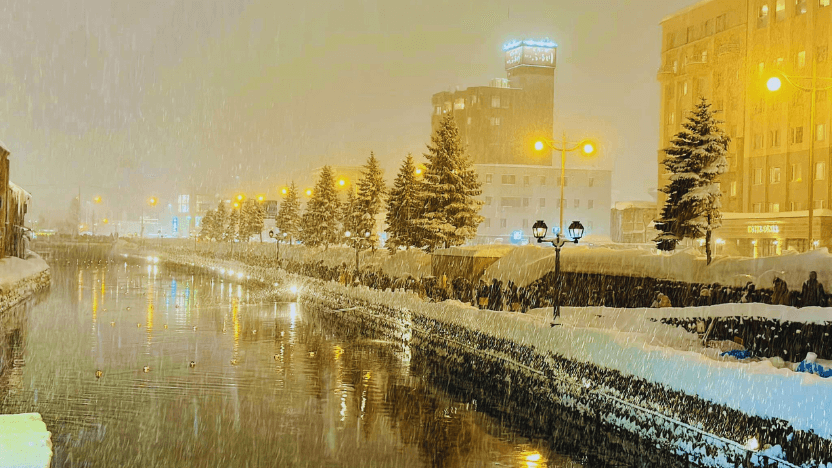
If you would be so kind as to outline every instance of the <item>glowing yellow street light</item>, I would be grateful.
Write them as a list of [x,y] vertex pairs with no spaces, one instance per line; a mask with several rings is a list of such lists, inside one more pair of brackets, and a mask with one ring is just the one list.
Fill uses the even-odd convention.
[[97,196],[93,199],[94,203],[101,203],[102,199],[100,196]]
[[240,206],[238,202],[236,202],[233,204],[234,208],[236,208]]
[[155,206],[157,204],[158,200],[154,197],[150,197],[148,200],[148,204],[151,206]]
[[264,201],[264,196],[260,195],[260,197],[259,195],[257,199],[259,203]]
[[346,180],[342,178],[338,180],[338,185],[342,187],[344,187],[346,184]]
[[238,201],[242,201],[244,197],[241,193],[239,196],[238,194],[236,198]]
[[104,224],[108,224],[108,219],[106,218],[104,218],[103,221]]
[[591,155],[595,152],[595,148],[593,144],[590,142],[588,142],[583,145],[582,151],[587,155]]
[[288,191],[289,190],[285,187],[284,186],[281,190],[281,194],[283,195],[287,195]]
[[305,192],[306,195],[308,196],[312,196],[313,191],[311,190],[313,189],[307,189]]
[[537,141],[534,146],[535,150],[540,151],[544,148],[544,143],[541,141]]
[[766,85],[767,89],[772,92],[777,91],[781,88],[782,84],[780,78],[776,77],[772,77],[767,80]]

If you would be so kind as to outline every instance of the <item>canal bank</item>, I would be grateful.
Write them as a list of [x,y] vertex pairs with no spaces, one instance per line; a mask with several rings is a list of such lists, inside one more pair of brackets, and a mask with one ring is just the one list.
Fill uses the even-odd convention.
[[0,314],[49,286],[51,277],[49,265],[39,256],[31,253],[26,260],[16,257],[7,257],[0,260]]
[[[359,323],[358,329],[390,335],[437,362],[437,374],[457,376],[472,391],[481,392],[485,401],[497,401],[518,408],[512,415],[528,414],[531,421],[552,408],[563,408],[609,425],[617,433],[653,443],[667,454],[704,466],[805,466],[821,466],[832,459],[829,438],[823,437],[824,425],[806,429],[815,420],[798,413],[791,421],[774,415],[787,413],[793,405],[809,404],[823,407],[823,399],[798,401],[808,393],[784,393],[785,389],[794,392],[794,385],[822,391],[822,382],[804,386],[803,377],[789,376],[779,388],[770,387],[785,376],[731,363],[705,364],[689,353],[667,359],[667,352],[654,346],[623,346],[603,333],[572,326],[555,328],[511,319],[512,314],[481,311],[450,301],[439,304],[426,304],[413,295],[354,288],[239,263],[174,254],[163,256],[167,261],[224,275],[240,275],[275,285],[271,293],[285,296],[298,289],[302,303],[331,312],[333,320]],[[700,396],[701,389],[728,394],[743,394],[750,403],[768,402],[768,407],[731,405]],[[595,352],[607,359],[607,365],[602,364],[588,352]],[[663,374],[673,374],[672,385],[662,382]],[[690,366],[690,375],[675,375]],[[542,430],[552,432],[544,417]],[[729,389],[726,379],[736,379]],[[685,387],[698,390],[686,393]]]

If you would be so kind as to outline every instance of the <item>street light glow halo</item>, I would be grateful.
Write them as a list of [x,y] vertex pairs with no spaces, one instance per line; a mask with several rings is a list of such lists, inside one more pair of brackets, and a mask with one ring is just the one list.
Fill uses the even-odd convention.
[[544,143],[541,141],[537,141],[534,145],[535,150],[540,151],[544,148]]
[[772,92],[778,91],[781,87],[782,86],[782,82],[779,77],[774,76],[776,77],[772,77],[767,80],[766,85],[767,89]]
[[586,140],[581,143],[580,148],[581,146],[581,151],[586,155],[590,155],[594,154],[596,150],[596,146],[595,145],[592,141]]

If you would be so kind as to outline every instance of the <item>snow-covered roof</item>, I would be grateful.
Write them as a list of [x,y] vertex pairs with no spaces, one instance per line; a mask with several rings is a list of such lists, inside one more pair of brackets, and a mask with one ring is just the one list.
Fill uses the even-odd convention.
[[22,198],[24,198],[28,200],[31,199],[31,195],[29,192],[17,185],[12,182],[9,182],[9,189],[14,192],[18,193],[18,195],[22,195],[21,199]]
[[654,201],[622,201],[620,202],[615,202],[614,207],[615,210],[621,211],[629,209],[656,209],[658,204]]

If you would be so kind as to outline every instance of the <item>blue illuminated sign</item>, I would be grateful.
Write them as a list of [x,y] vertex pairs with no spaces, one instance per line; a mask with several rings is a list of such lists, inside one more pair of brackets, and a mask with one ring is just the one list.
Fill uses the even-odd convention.
[[177,234],[178,233],[179,221],[178,217],[174,216],[172,219],[172,232],[173,234]]
[[523,242],[524,236],[524,232],[521,230],[516,230],[511,233],[510,241],[514,244],[519,244]]

